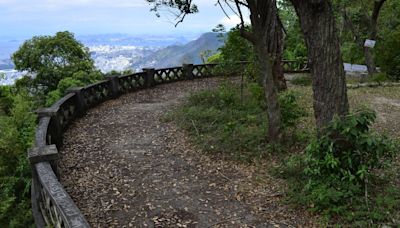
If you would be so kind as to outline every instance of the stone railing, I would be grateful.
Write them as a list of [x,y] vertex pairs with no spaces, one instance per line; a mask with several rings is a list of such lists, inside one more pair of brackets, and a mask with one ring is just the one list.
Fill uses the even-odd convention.
[[[58,154],[58,149],[62,146],[63,140],[63,134],[73,120],[84,115],[88,109],[106,100],[116,98],[122,94],[152,87],[161,84],[184,80],[188,80],[213,76],[213,69],[217,64],[202,64],[198,65],[186,64],[181,67],[158,69],[151,68],[145,69],[141,72],[128,75],[107,77],[106,80],[83,87],[69,89],[67,94],[52,106],[38,111],[39,122],[37,127],[34,146],[28,151],[28,155],[32,169],[32,181],[31,198],[33,215],[37,227],[90,227],[87,221],[63,187],[59,180],[59,176],[57,164]],[[245,65],[247,63],[239,63]]]
[[63,138],[63,134],[73,120],[85,114],[88,109],[106,100],[115,98],[124,93],[132,92],[165,83],[213,76],[213,69],[216,64],[208,64],[196,65],[188,64],[181,67],[159,69],[145,69],[141,72],[129,75],[110,77],[103,81],[80,88],[75,88],[69,89],[68,94],[50,107],[38,111],[39,122],[37,128],[34,146],[28,152],[29,159],[32,167],[32,183],[31,196],[33,216],[37,227],[89,227],[87,221],[63,187],[58,178],[59,177],[57,165],[58,149],[62,146]]
[[309,72],[308,62],[303,60],[286,60],[282,61],[282,66],[285,73],[302,73]]

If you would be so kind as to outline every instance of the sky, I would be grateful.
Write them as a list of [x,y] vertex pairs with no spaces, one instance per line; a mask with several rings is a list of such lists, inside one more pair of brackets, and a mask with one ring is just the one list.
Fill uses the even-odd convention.
[[157,18],[154,12],[150,12],[151,6],[144,0],[0,0],[0,38],[14,39],[29,38],[35,35],[50,35],[54,34],[58,31],[63,31],[67,30],[79,35],[86,35],[120,33],[136,35],[185,34],[197,34],[210,31],[219,23],[225,24],[228,28],[237,24],[240,20],[233,13],[228,11],[231,16],[229,20],[217,5],[215,5],[216,0],[196,0],[200,13],[193,15],[189,15],[184,22],[180,24],[175,29],[172,14],[166,10],[161,11],[161,17]]

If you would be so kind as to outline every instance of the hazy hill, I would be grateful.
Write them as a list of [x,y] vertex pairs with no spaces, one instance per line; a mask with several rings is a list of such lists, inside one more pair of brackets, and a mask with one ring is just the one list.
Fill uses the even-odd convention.
[[4,60],[0,60],[0,70],[7,69],[13,69],[14,67],[14,65],[11,59],[2,59]]
[[152,67],[159,68],[176,66],[180,66],[184,63],[189,63],[198,64],[203,63],[200,56],[200,52],[209,50],[213,53],[215,53],[219,47],[223,46],[223,40],[219,38],[217,33],[205,33],[197,39],[190,42],[184,45],[173,45],[159,50],[133,63],[131,67],[135,68]]

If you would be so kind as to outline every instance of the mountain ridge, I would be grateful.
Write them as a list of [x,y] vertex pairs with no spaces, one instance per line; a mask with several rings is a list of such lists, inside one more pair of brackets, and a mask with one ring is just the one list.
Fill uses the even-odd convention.
[[210,32],[202,34],[198,39],[189,42],[183,45],[171,45],[165,48],[158,50],[146,57],[142,58],[138,61],[133,63],[132,66],[134,69],[146,67],[150,67],[161,68],[179,66],[185,63],[199,64],[202,63],[201,52],[206,52],[207,50],[211,54],[216,53],[221,46],[222,46],[224,42],[224,38],[219,36],[219,34]]

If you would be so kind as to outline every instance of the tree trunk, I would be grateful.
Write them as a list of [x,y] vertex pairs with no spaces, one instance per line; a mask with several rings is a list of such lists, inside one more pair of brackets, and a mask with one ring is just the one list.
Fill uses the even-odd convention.
[[282,64],[282,57],[277,57],[279,58],[275,58],[275,60],[273,64],[273,73],[274,81],[278,90],[279,91],[283,91],[287,89],[286,78],[285,80]]
[[[283,28],[278,16],[276,16],[276,19],[275,26],[270,26],[269,30],[269,34],[273,34],[273,39],[269,39],[268,46],[269,51],[273,56],[273,73],[274,79],[276,86],[279,91],[287,90],[287,86],[286,81],[284,77],[284,73],[282,63],[283,50],[284,34]],[[277,13],[277,8],[276,11]]]
[[268,118],[269,123],[268,128],[268,139],[272,142],[279,142],[282,136],[281,133],[281,112],[280,107],[278,101],[278,96],[277,87],[274,78],[272,61],[269,55],[266,42],[260,41],[255,45],[256,49],[256,53],[259,69],[263,83],[266,101]]
[[[264,88],[267,106],[268,122],[268,138],[270,142],[275,143],[279,142],[281,139],[281,129],[282,125],[281,120],[281,112],[278,100],[278,96],[277,87],[274,79],[273,68],[274,59],[269,50],[269,44],[275,44],[275,33],[269,33],[270,30],[275,30],[277,21],[277,15],[276,0],[270,0],[259,1],[255,0],[247,0],[247,6],[250,12],[250,16],[252,28],[252,32],[246,32],[244,28],[244,23],[242,19],[242,26],[241,33],[244,38],[248,40],[254,45],[257,61],[257,63]],[[237,5],[238,7],[238,1],[236,1]]]
[[367,66],[368,74],[371,75],[377,72],[376,69],[374,58],[372,53],[371,52],[372,50],[368,47],[364,47],[364,55],[366,66]]
[[[375,1],[374,2],[374,6],[371,17],[370,22],[370,37],[368,37],[372,40],[376,40],[377,38],[377,24],[379,16],[380,11],[382,7],[386,0],[377,0]],[[369,75],[373,75],[372,74],[377,72],[373,54],[371,49],[367,47],[364,47],[364,55]]]
[[347,114],[349,109],[346,85],[344,68],[340,50],[339,39],[335,25],[335,19],[332,8],[331,2],[328,0],[291,0],[299,17],[301,28],[303,32],[308,50],[308,59],[313,81],[314,112],[317,128],[319,132],[332,120],[335,115],[343,116]]

